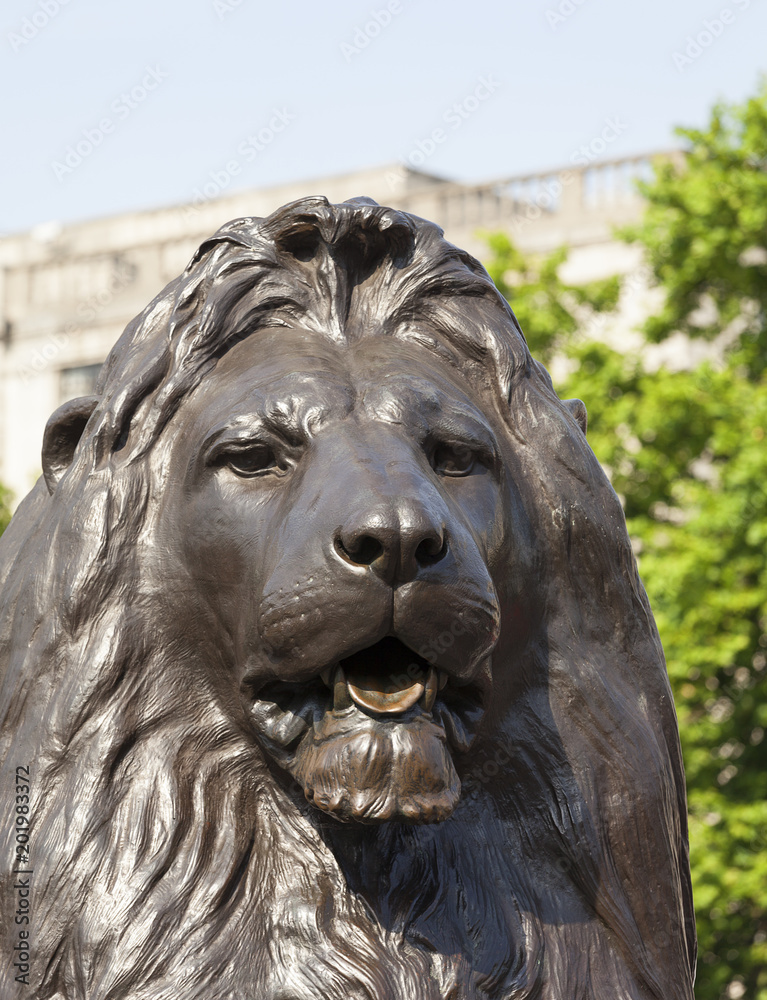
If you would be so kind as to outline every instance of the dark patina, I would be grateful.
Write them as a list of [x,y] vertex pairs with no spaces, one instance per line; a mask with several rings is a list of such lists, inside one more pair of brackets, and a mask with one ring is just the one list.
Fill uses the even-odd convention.
[[[4,788],[18,762],[33,762],[31,821],[34,950],[29,995],[45,1000],[537,1000],[691,1000],[694,955],[683,776],[675,717],[660,643],[633,557],[620,504],[587,443],[584,404],[559,400],[544,369],[531,358],[514,316],[478,262],[445,241],[437,226],[360,198],[338,206],[310,197],[262,219],[236,219],[203,244],[186,270],[127,329],[104,366],[95,395],[66,404],[50,418],[43,449],[44,476],[15,516],[0,545]],[[3,997],[17,995],[9,962],[0,969]],[[3,863],[15,856],[11,830],[4,829]],[[3,941],[13,939],[12,915],[2,914]]]

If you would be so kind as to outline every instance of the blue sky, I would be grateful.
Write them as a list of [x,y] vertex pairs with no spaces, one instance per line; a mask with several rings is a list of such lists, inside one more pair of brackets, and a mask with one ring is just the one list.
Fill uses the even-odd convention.
[[[646,0],[641,4],[601,0],[478,0],[470,5],[453,0],[338,0],[330,4],[297,2],[281,5],[255,0],[100,0],[6,0],[0,15],[1,74],[5,109],[0,232],[9,233],[52,220],[69,221],[192,200],[194,192],[235,159],[241,168],[228,189],[265,186],[406,160],[434,173],[462,180],[481,180],[565,164],[602,134],[608,120],[614,124],[604,157],[671,147],[675,124],[703,125],[715,99],[740,100],[754,91],[767,65],[767,0]],[[323,193],[309,182],[306,193]]]

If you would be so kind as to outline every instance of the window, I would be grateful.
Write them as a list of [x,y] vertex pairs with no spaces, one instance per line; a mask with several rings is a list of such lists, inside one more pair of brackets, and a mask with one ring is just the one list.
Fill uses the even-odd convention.
[[82,366],[60,369],[60,401],[64,402],[70,399],[93,394],[98,376],[102,366],[101,364],[92,364]]

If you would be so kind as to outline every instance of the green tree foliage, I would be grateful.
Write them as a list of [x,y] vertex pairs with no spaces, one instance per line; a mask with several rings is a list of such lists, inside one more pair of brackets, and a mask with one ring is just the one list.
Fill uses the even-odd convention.
[[11,509],[10,505],[11,499],[11,492],[0,484],[0,535],[6,529],[11,517]]
[[660,343],[676,331],[719,343],[713,359],[686,371],[646,370],[641,361],[582,335],[582,310],[605,308],[604,288],[575,290],[564,285],[549,265],[527,260],[496,236],[489,269],[521,318],[535,354],[567,356],[573,372],[557,386],[563,396],[576,395],[586,401],[590,416],[589,438],[621,498],[666,652],[680,722],[688,782],[691,854],[699,937],[698,1000],[767,1000],[767,549],[767,86],[740,107],[716,107],[707,130],[679,130],[689,147],[686,165],[661,164],[643,189],[648,205],[643,222],[625,236],[643,246],[655,282],[665,290],[665,303],[643,329],[648,341]]
[[656,280],[666,291],[665,306],[646,323],[645,332],[649,340],[659,342],[678,329],[695,338],[715,339],[728,324],[743,325],[749,336],[738,343],[752,374],[759,378],[767,362],[767,170],[767,79],[757,95],[738,107],[716,106],[707,130],[677,129],[689,148],[684,166],[668,163],[657,165],[655,180],[640,186],[649,203],[642,224],[625,234],[642,244]]
[[584,285],[567,285],[559,279],[559,269],[567,258],[567,248],[561,248],[541,258],[529,258],[516,247],[505,233],[484,233],[491,256],[485,266],[500,292],[510,301],[534,355],[543,362],[547,362],[555,355],[564,352],[575,336],[594,314],[603,313],[617,305],[620,288],[619,278],[614,277]]

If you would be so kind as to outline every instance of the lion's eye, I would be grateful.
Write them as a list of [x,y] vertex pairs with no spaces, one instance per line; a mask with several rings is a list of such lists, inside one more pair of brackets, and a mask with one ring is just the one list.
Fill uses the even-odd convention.
[[470,447],[465,445],[441,443],[436,446],[433,452],[432,465],[437,473],[447,476],[465,476],[471,473],[476,461],[476,455]]
[[233,472],[242,477],[252,477],[260,474],[285,472],[288,468],[287,463],[278,459],[273,448],[265,444],[258,444],[250,447],[228,453],[223,457],[223,461]]

